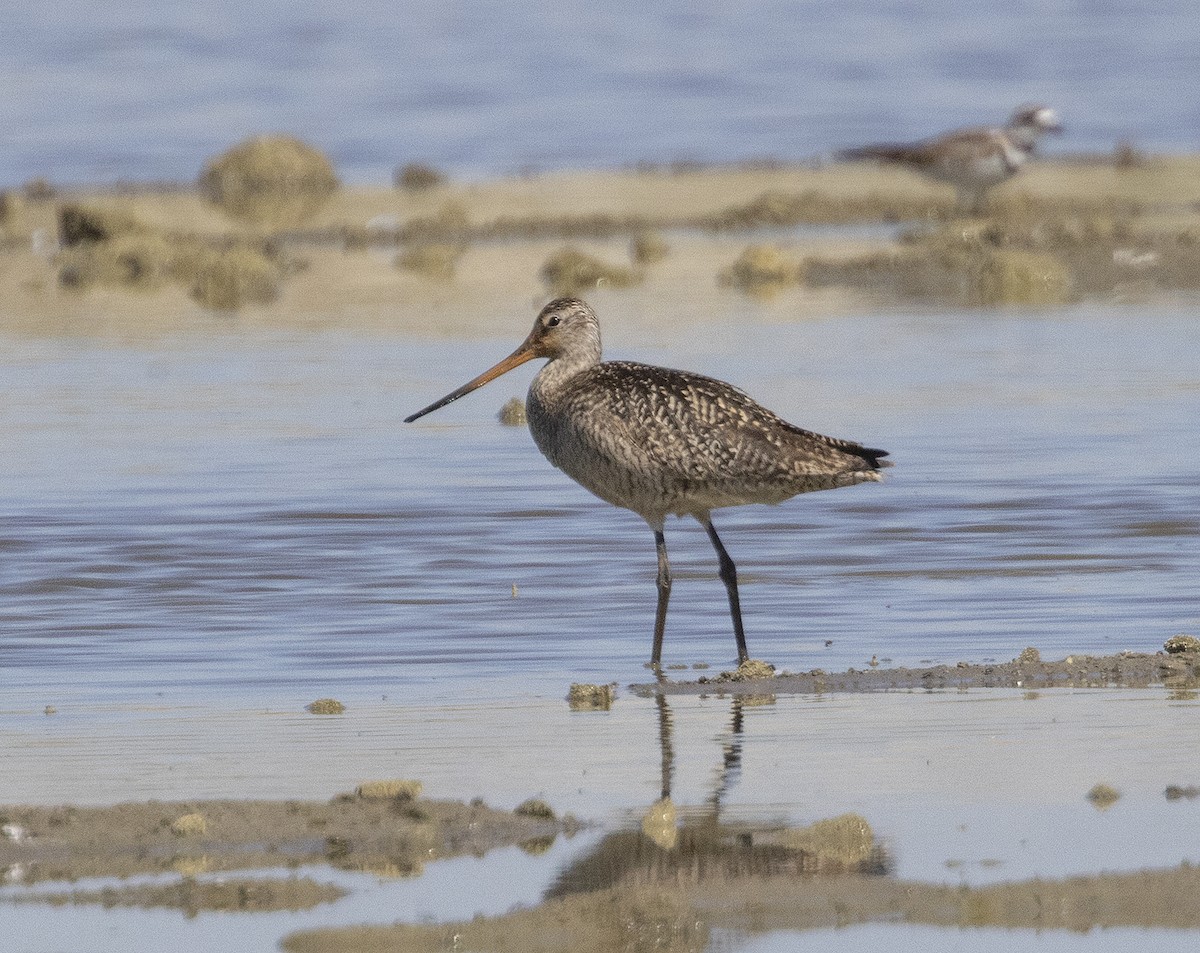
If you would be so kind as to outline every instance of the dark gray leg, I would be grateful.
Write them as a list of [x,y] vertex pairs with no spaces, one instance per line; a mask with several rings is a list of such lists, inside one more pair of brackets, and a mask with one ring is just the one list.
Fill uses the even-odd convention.
[[653,527],[655,537],[658,562],[658,572],[656,581],[658,594],[651,664],[656,666],[660,666],[668,603],[672,584],[671,573],[667,555],[665,537],[662,529]]
[[726,586],[737,645],[739,664],[749,660],[741,615],[737,583],[737,576],[735,564],[726,551],[710,519],[706,517],[700,518],[719,557],[720,577]]

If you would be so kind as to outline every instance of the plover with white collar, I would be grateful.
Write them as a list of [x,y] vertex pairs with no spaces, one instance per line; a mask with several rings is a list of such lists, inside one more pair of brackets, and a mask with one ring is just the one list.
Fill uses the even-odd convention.
[[1049,133],[1061,133],[1063,128],[1056,112],[1047,106],[1026,105],[1017,109],[1004,127],[962,129],[912,143],[876,144],[843,150],[837,155],[844,160],[876,160],[903,165],[930,178],[956,186],[960,205],[974,212],[981,211],[986,191],[1016,174],[1028,160],[1042,136]]

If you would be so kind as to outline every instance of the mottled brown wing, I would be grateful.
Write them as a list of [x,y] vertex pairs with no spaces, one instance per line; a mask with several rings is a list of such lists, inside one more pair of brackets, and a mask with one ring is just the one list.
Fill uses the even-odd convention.
[[820,475],[878,469],[885,453],[794,427],[731,385],[701,375],[627,362],[607,362],[582,375],[569,402],[574,420],[588,419],[586,440],[605,443],[610,454],[614,444],[620,444],[620,452],[666,478],[701,484],[737,480],[760,482],[786,482],[804,474]]

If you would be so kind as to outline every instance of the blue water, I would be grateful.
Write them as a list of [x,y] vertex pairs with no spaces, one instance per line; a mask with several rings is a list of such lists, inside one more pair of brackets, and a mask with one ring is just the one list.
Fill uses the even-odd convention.
[[[52,703],[72,694],[109,699],[168,689],[176,699],[299,697],[310,690],[437,697],[464,684],[478,697],[574,681],[644,680],[655,601],[653,537],[639,517],[596,500],[544,461],[524,428],[501,427],[494,413],[534,372],[524,369],[414,425],[402,418],[506,354],[526,328],[506,340],[444,341],[371,330],[289,331],[213,321],[198,328],[139,339],[0,337],[5,467],[0,475],[0,659],[5,677]],[[1200,486],[1187,456],[1200,410],[1200,359],[1191,308],[1085,306],[1051,314],[885,313],[788,324],[713,320],[706,332],[660,330],[653,348],[640,347],[618,296],[608,306],[610,355],[685,366],[734,381],[798,424],[889,449],[896,464],[886,482],[799,497],[779,507],[743,507],[714,515],[739,570],[750,651],[790,670],[860,666],[874,655],[901,664],[1013,657],[1029,644],[1059,658],[1071,652],[1154,651],[1175,632],[1200,629]],[[710,544],[694,520],[671,520],[666,533],[676,575],[664,654],[667,663],[729,665],[735,656],[727,609]]]
[[329,152],[348,181],[387,182],[397,164],[424,159],[461,175],[683,159],[727,161],[764,156],[799,159],[867,139],[920,136],[963,123],[995,122],[1024,100],[1044,101],[1061,110],[1069,132],[1054,148],[1104,151],[1123,138],[1152,149],[1193,149],[1200,136],[1194,42],[1200,31],[1200,7],[1191,0],[991,2],[987,0],[706,2],[452,2],[289,0],[211,0],[202,4],[127,0],[85,5],[29,0],[5,5],[0,42],[1,187],[39,176],[66,183],[193,178],[205,160],[247,135],[270,131],[293,132]]

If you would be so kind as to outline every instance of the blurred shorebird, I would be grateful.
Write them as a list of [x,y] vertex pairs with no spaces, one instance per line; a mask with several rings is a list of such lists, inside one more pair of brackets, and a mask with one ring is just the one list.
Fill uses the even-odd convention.
[[880,480],[886,452],[796,428],[727,383],[697,374],[630,362],[602,362],[599,321],[591,308],[579,298],[563,297],[542,308],[528,337],[510,356],[436,402],[406,418],[408,423],[452,402],[527,361],[540,357],[549,360],[532,381],[526,401],[528,423],[536,444],[549,461],[601,499],[639,514],[653,530],[658,554],[657,606],[651,663],[659,667],[672,577],[663,533],[667,515],[693,516],[704,526],[717,554],[733,620],[739,663],[749,660],[741,615],[735,566],[709,518],[713,509],[753,503],[779,503],[797,494]]
[[847,160],[878,160],[902,165],[936,181],[948,183],[956,187],[960,205],[974,212],[981,211],[987,190],[1015,175],[1032,155],[1039,140],[1047,133],[1062,133],[1062,126],[1056,111],[1045,106],[1027,105],[1017,109],[1004,127],[962,129],[913,143],[877,144],[842,150],[837,157]]

